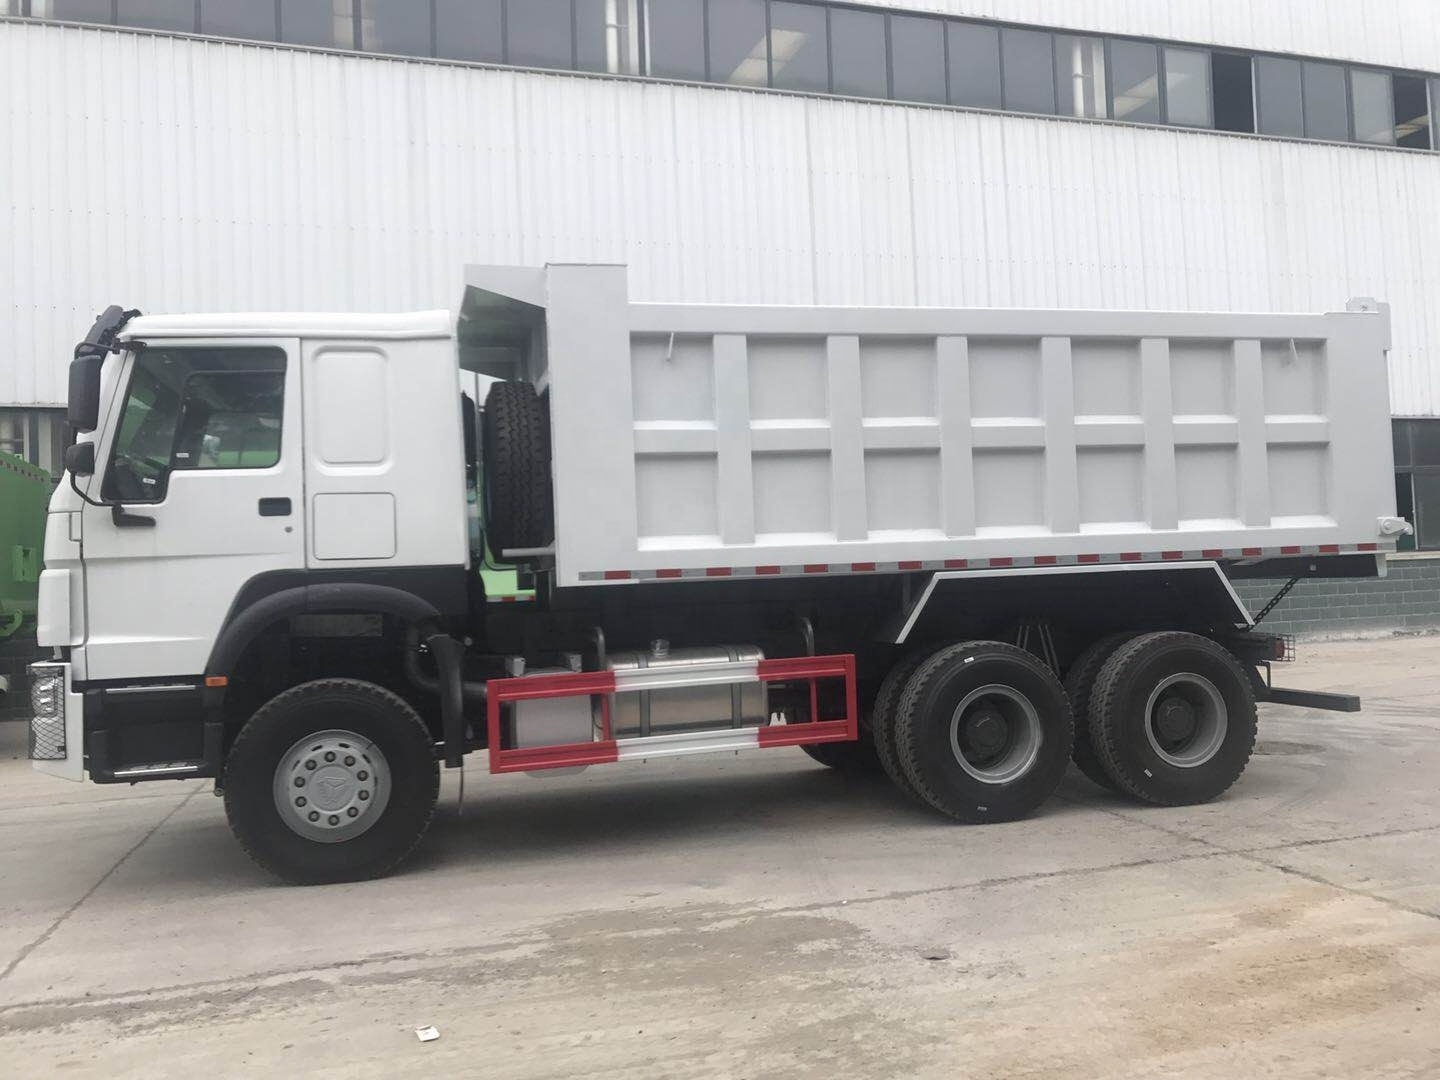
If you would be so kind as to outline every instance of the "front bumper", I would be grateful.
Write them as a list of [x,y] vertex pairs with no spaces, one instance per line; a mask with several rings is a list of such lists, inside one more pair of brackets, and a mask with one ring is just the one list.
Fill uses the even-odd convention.
[[70,663],[41,662],[30,665],[32,715],[29,734],[29,755],[36,770],[65,779],[80,781],[84,778],[83,721],[83,696],[74,691]]

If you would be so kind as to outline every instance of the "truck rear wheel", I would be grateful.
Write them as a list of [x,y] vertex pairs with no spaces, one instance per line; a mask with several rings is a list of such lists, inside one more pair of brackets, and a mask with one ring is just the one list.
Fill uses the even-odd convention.
[[553,540],[549,426],[545,405],[528,382],[507,381],[492,383],[486,398],[483,428],[483,492],[487,540],[494,556],[501,559],[504,550],[547,547]]
[[1093,693],[1094,683],[1105,663],[1119,646],[1132,637],[1134,633],[1117,633],[1099,639],[1082,651],[1066,673],[1064,686],[1070,701],[1075,719],[1075,739],[1072,757],[1080,771],[1096,784],[1108,790],[1121,794],[1125,793],[1106,771],[1094,747],[1089,730],[1089,706]]
[[292,884],[316,884],[369,879],[389,874],[416,847],[431,822],[438,794],[439,774],[431,736],[415,711],[396,695],[374,684],[348,679],[327,679],[302,684],[280,694],[258,710],[238,735],[226,762],[224,776],[225,807],[230,826],[243,848],[261,866]]
[[968,642],[941,649],[921,663],[902,691],[896,714],[895,735],[900,763],[919,796],[940,812],[957,820],[974,823],[1013,820],[1029,814],[1055,791],[1068,765],[1073,741],[1073,717],[1062,686],[1047,666],[1022,649],[996,642]]
[[919,798],[899,759],[895,738],[895,723],[897,707],[903,690],[928,654],[918,653],[901,658],[887,673],[878,691],[871,718],[871,732],[877,757],[884,772],[901,791],[913,798]]
[[1099,760],[1120,789],[1142,800],[1161,805],[1184,805],[1209,801],[1227,790],[1241,775],[1253,750],[1257,723],[1255,700],[1247,672],[1229,651],[1210,639],[1184,632],[1147,633],[1120,647],[1104,665],[1095,683],[1090,711],[1091,735]]

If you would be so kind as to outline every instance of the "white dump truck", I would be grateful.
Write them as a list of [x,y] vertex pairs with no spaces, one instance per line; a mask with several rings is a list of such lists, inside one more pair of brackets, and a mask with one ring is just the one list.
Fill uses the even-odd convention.
[[[144,315],[111,307],[75,351],[68,409],[79,437],[49,511],[38,637],[55,657],[34,667],[31,757],[47,773],[104,783],[212,777],[238,839],[261,865],[293,883],[350,880],[388,873],[420,842],[436,806],[440,771],[482,752],[494,774],[796,746],[836,770],[876,770],[941,815],[971,823],[1017,819],[1047,800],[1073,757],[1094,781],[1146,803],[1175,805],[1215,798],[1241,776],[1256,736],[1256,700],[1355,710],[1355,698],[1275,688],[1269,666],[1292,655],[1290,641],[1262,633],[1230,584],[1235,577],[1377,576],[1405,523],[1395,517],[1386,371],[1388,314],[1372,300],[1313,315],[633,304],[623,266],[553,265],[543,269],[469,267],[459,313]],[[523,592],[485,596],[481,565],[517,566]],[[459,390],[485,376],[484,406]]]

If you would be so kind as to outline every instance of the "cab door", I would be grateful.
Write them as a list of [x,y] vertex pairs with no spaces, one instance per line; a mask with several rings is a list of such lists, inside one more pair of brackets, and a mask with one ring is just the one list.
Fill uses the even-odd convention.
[[286,339],[148,344],[124,358],[119,414],[98,450],[102,464],[90,486],[90,498],[83,510],[81,549],[86,603],[85,677],[88,681],[200,675],[232,602],[245,582],[266,572],[303,567],[304,559],[299,341]]

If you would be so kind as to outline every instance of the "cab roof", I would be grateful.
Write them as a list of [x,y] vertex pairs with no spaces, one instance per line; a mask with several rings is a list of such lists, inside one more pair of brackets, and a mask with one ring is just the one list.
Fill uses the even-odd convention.
[[118,335],[118,341],[193,338],[242,338],[405,339],[454,337],[456,318],[446,309],[406,313],[318,313],[302,312],[268,313],[165,314],[137,316],[129,321]]

